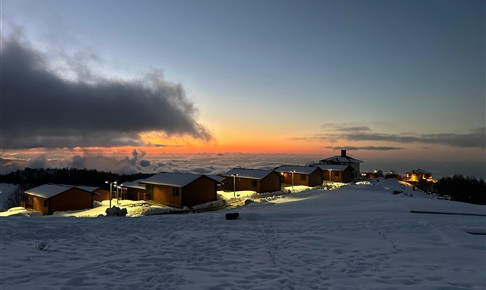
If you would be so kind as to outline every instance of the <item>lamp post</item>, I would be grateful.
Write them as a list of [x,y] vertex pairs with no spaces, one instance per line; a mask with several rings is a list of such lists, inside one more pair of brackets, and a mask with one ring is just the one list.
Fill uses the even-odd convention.
[[329,169],[330,175],[330,179],[329,179],[332,183],[332,169]]
[[234,193],[234,197],[236,197],[236,176],[238,176],[238,174],[233,174],[230,176],[233,176],[233,183]]
[[114,183],[116,187],[117,181],[112,182],[106,181],[105,182],[105,183],[110,185],[110,197],[109,206],[111,209],[112,194],[112,186]]
[[123,201],[123,190],[125,189],[126,190],[126,188],[124,188],[123,182],[121,185],[120,183],[120,197]]
[[[122,193],[122,188],[121,186],[117,186],[117,205],[119,205],[119,200]],[[120,194],[119,192],[120,189]]]
[[292,170],[291,173],[292,184],[291,191],[295,190],[294,189],[294,176],[295,170]]

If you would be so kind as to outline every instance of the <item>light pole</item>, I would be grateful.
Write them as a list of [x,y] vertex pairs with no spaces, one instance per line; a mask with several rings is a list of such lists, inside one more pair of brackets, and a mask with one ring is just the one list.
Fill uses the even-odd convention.
[[238,174],[233,174],[230,176],[233,176],[233,183],[234,193],[234,197],[236,197],[236,176],[238,176]]
[[292,170],[291,172],[292,186],[291,188],[293,192],[294,188],[294,176],[295,170]]
[[[117,205],[119,205],[119,200],[122,193],[122,188],[121,186],[117,186]],[[120,189],[120,194],[119,192]]]
[[329,169],[330,175],[330,179],[329,179],[332,183],[332,169]]
[[111,209],[112,194],[112,186],[114,183],[116,187],[117,181],[112,182],[106,181],[105,182],[105,183],[110,185],[110,197],[109,206]]

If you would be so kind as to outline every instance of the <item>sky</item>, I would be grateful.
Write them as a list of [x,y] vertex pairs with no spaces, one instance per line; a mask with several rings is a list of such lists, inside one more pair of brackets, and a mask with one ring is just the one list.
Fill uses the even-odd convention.
[[437,168],[444,167],[476,176],[485,176],[485,1],[469,1],[371,1],[232,1],[213,0],[155,1],[1,0],[1,134],[2,162],[9,165],[44,158],[48,160],[92,156],[132,156],[134,150],[155,159],[168,154],[237,153],[260,154],[297,154],[327,157],[338,154],[340,149],[347,149],[350,155],[364,161],[363,167],[393,167],[388,163],[409,161],[406,166]]

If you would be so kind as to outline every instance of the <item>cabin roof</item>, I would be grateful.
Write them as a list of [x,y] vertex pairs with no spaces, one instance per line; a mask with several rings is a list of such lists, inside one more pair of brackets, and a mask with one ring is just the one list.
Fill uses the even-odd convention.
[[93,192],[101,187],[89,186],[74,186],[76,187],[89,192]]
[[339,163],[362,163],[363,161],[353,158],[349,156],[344,156],[346,157],[340,156],[334,156],[319,161],[322,163],[322,162]]
[[45,184],[40,186],[39,186],[25,191],[26,194],[32,195],[47,199],[62,193],[74,187],[74,186],[65,185],[49,184]]
[[208,177],[218,182],[218,183],[222,183],[222,182],[225,178],[225,177],[218,175],[207,175],[207,177]]
[[320,168],[308,166],[288,165],[283,165],[276,168],[275,171],[281,173],[290,173],[293,171],[294,173],[305,174],[310,174],[319,169]]
[[320,165],[314,165],[322,170],[326,171],[330,170],[335,171],[343,171],[350,165],[343,165],[328,164],[324,164]]
[[[197,174],[183,173],[160,173],[158,174],[143,180],[139,182],[143,184],[147,184],[166,185],[176,187],[183,187],[191,183],[204,175]],[[211,179],[215,181],[217,180]]]
[[240,178],[243,178],[260,180],[264,178],[273,172],[273,170],[254,169],[234,168],[224,174],[221,176],[228,177],[232,177],[232,175],[236,175]]
[[145,189],[145,184],[141,184],[139,183],[145,180],[143,179],[138,179],[136,180],[122,183],[122,187],[132,188],[139,189]]

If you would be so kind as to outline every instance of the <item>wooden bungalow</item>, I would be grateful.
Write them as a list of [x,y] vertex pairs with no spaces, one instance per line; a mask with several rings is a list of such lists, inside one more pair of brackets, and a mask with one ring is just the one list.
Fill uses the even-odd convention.
[[281,190],[281,179],[279,174],[272,170],[248,169],[238,168],[234,168],[222,175],[225,178],[223,182],[225,190],[233,190],[240,191],[247,190],[254,191],[258,193],[272,192]]
[[355,177],[355,170],[349,165],[337,165],[327,164],[325,165],[315,165],[315,167],[317,167],[321,169],[323,174],[323,180],[325,181],[338,182],[348,183],[352,181]]
[[24,192],[26,196],[26,201],[21,204],[28,209],[32,209],[40,212],[45,215],[49,215],[57,211],[77,210],[84,209],[93,208],[93,192],[88,191],[78,187],[66,185],[46,184],[33,188]]
[[145,184],[141,184],[140,182],[144,180],[143,179],[139,179],[131,182],[124,182],[122,185],[121,183],[122,191],[126,193],[126,198],[130,200],[136,200],[134,201],[142,200],[146,200],[146,189]]
[[140,184],[144,184],[146,189],[145,200],[150,200],[169,206],[182,208],[183,207],[189,207],[217,200],[217,188],[218,182],[214,179],[204,175],[181,173],[160,173],[139,182]]
[[324,159],[319,161],[319,164],[324,165],[350,165],[353,170],[353,176],[354,178],[359,177],[360,173],[360,165],[363,161],[359,160],[347,155],[346,150],[341,150],[341,155],[339,156],[335,156]]
[[319,167],[304,166],[288,165],[283,165],[276,168],[274,170],[282,175],[282,182],[286,184],[301,185],[314,187],[315,186],[319,186],[323,184],[323,173]]
[[90,192],[94,193],[93,198],[95,201],[99,201],[100,202],[104,200],[109,200],[110,198],[110,194],[109,190],[104,189],[100,187],[88,186],[77,186],[77,187]]

